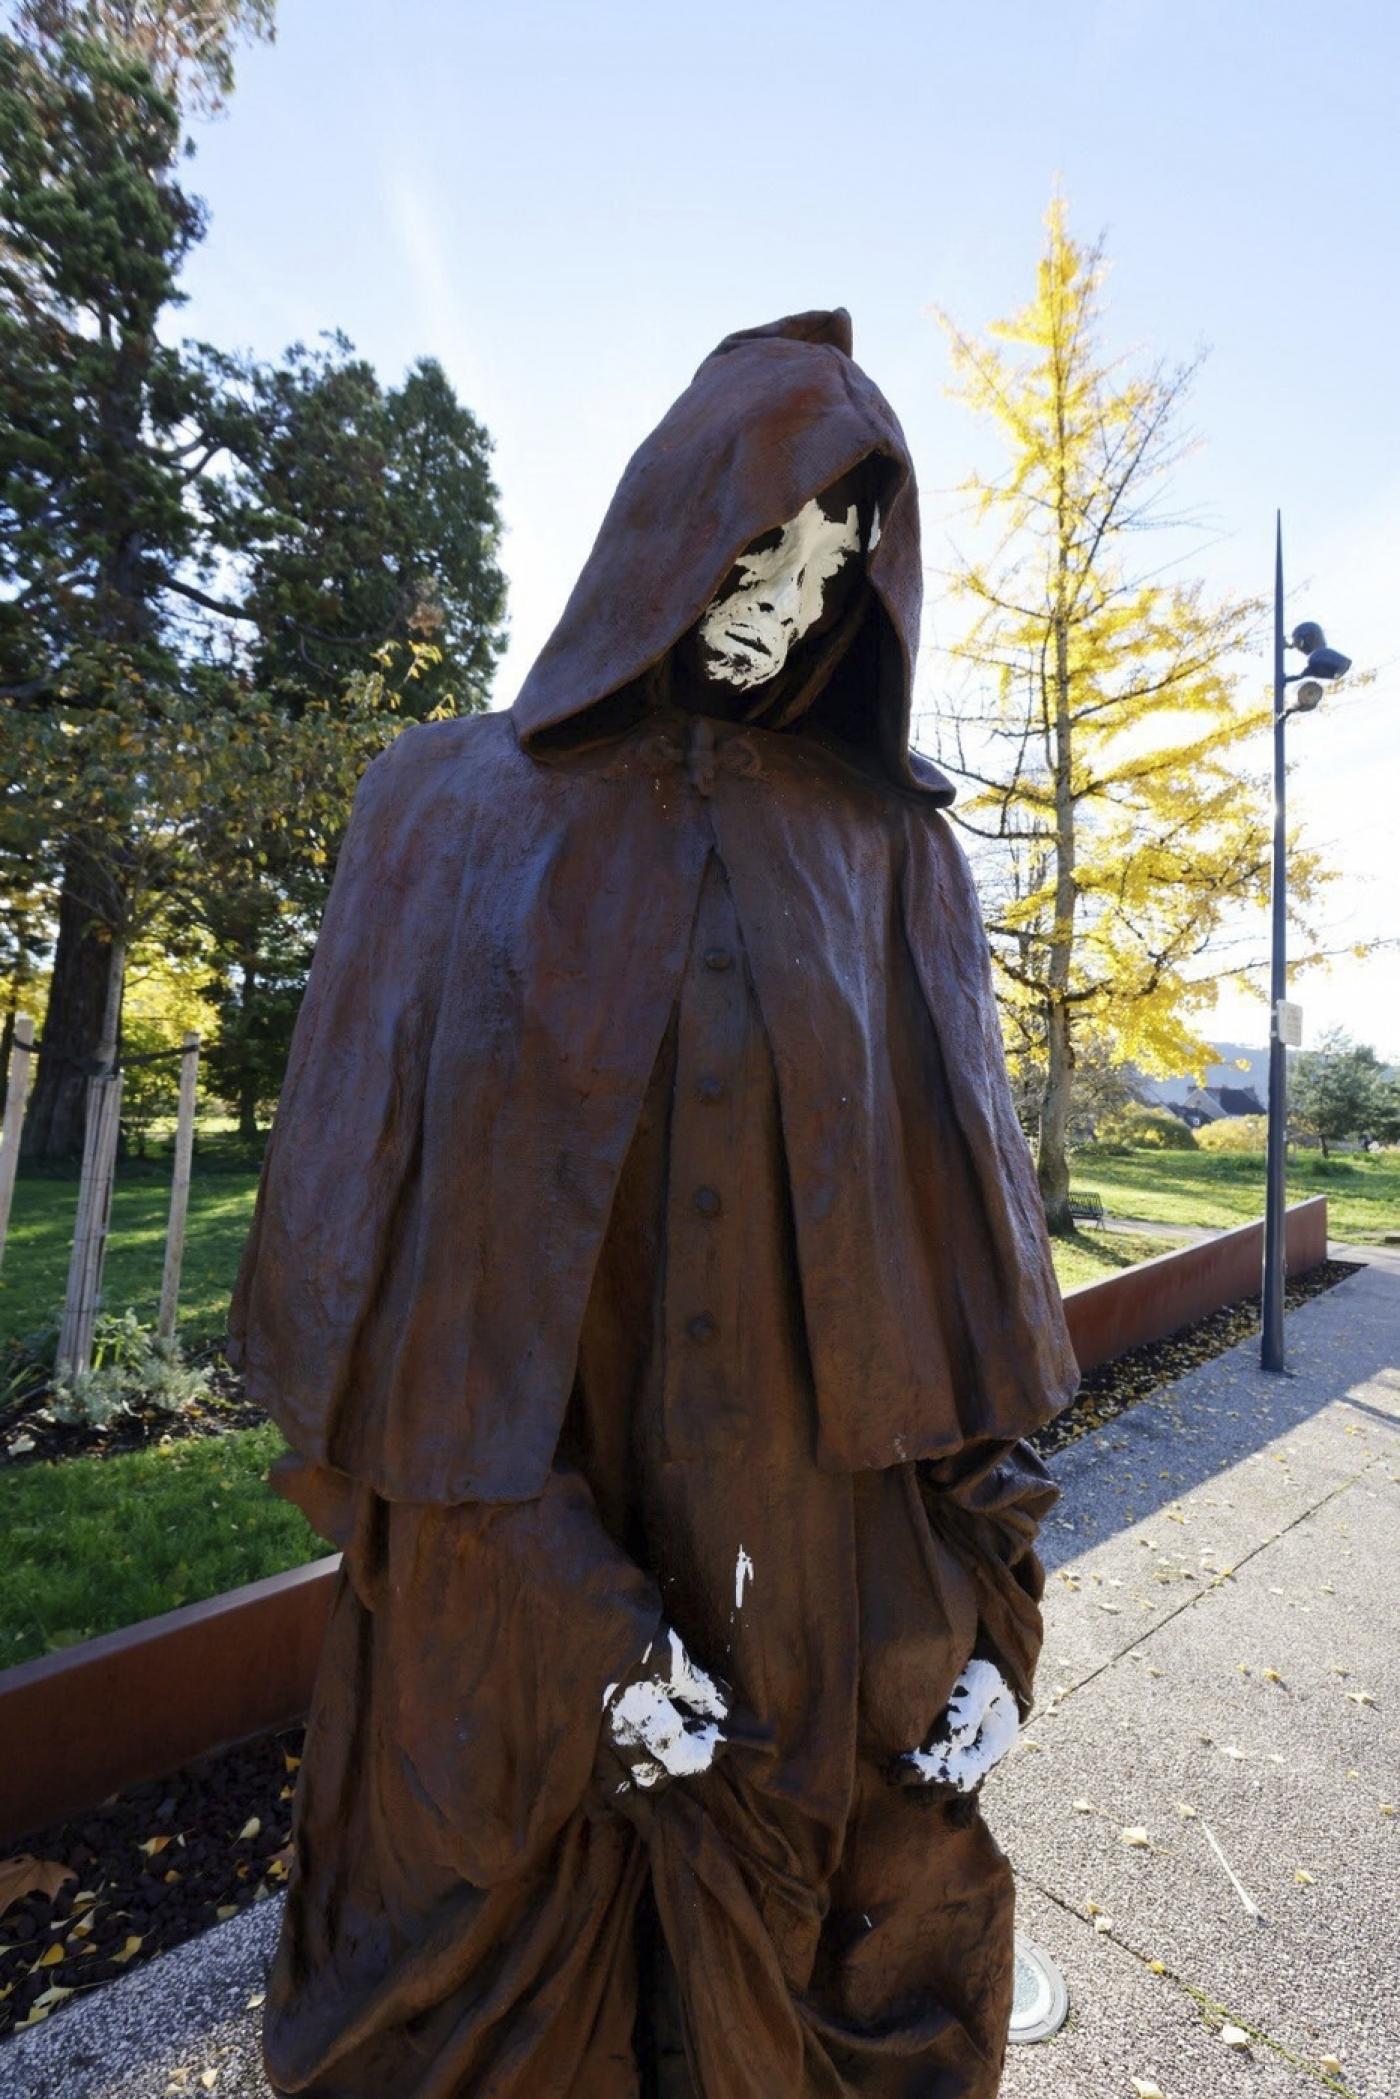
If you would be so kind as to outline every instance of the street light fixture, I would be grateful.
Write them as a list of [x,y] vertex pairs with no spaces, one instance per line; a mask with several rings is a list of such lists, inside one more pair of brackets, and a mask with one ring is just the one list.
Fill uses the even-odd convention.
[[[1299,1012],[1287,1003],[1285,757],[1285,723],[1291,714],[1313,712],[1324,696],[1325,684],[1346,674],[1351,659],[1327,645],[1321,626],[1304,621],[1293,629],[1288,645],[1306,657],[1303,671],[1285,676],[1284,657],[1282,532],[1280,512],[1276,520],[1274,636],[1274,823],[1271,891],[1272,927],[1265,1244],[1263,1282],[1261,1362],[1265,1371],[1284,1372],[1285,1186],[1287,1091],[1286,1048],[1301,1041]],[[1292,706],[1286,704],[1288,686],[1298,686]]]

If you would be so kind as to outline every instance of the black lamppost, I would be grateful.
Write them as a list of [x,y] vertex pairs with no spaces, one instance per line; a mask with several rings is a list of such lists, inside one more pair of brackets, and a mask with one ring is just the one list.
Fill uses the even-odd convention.
[[[1295,627],[1287,644],[1307,657],[1302,672],[1285,677],[1284,657],[1282,533],[1280,512],[1276,522],[1273,733],[1275,801],[1271,893],[1272,918],[1267,1175],[1261,1358],[1265,1371],[1284,1372],[1285,1186],[1287,1084],[1285,1023],[1287,1019],[1286,899],[1285,723],[1291,714],[1313,711],[1324,696],[1324,682],[1343,676],[1351,660],[1326,644],[1322,628],[1309,621]],[[1291,707],[1286,704],[1288,685],[1299,687]]]

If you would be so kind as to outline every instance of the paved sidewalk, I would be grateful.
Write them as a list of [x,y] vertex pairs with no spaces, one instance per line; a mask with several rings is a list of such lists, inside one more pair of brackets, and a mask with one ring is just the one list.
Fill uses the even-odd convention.
[[[1288,1316],[1291,1377],[1269,1378],[1257,1368],[1257,1340],[1244,1343],[1063,1453],[1055,1466],[1065,1497],[1047,1527],[1047,1640],[1039,1686],[1047,1703],[988,1790],[988,1815],[1018,1866],[1022,1925],[1058,1959],[1071,1987],[1072,2020],[1053,2043],[1012,2051],[1003,2099],[1133,2099],[1135,2077],[1174,2099],[1299,2099],[1328,2090],[1367,2099],[1400,2099],[1400,1569],[1400,1264],[1384,1258]],[[1252,2037],[1239,2052],[1218,2038],[1226,2021]],[[1207,1831],[1260,1915],[1247,1909]]]
[[[1065,1494],[1044,1535],[1049,1584],[1041,1711],[988,1791],[988,1814],[1018,1868],[1022,1925],[1055,1955],[1070,1981],[1072,2020],[1051,2044],[1012,2051],[1003,2099],[1135,2099],[1135,2077],[1174,2099],[1400,2098],[1400,1811],[1400,1674],[1400,1257],[1365,1252],[1372,1266],[1288,1316],[1291,1377],[1260,1374],[1256,1342],[1244,1343],[1059,1455],[1053,1464]],[[271,1902],[151,1964],[0,2048],[2,2099],[267,2099],[257,2060],[258,1998],[278,1919]],[[1248,1911],[1206,1833],[1209,1829],[1260,1917]],[[1227,2019],[1251,2037],[1243,2052],[1218,2037]],[[1146,1845],[1124,1843],[1125,1829],[1145,1831]]]

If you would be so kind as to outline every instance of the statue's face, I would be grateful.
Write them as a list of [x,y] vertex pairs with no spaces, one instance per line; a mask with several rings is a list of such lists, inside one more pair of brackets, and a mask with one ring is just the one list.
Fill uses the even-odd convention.
[[699,659],[706,679],[745,691],[761,685],[780,671],[794,645],[830,612],[836,596],[833,580],[851,564],[861,545],[858,504],[831,500],[832,490],[823,498],[813,498],[783,528],[758,536],[743,553],[698,625]]

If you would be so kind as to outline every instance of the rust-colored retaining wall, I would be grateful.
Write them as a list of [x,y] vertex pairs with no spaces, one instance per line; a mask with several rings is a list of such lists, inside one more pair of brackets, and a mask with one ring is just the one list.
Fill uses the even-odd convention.
[[[299,1720],[306,1713],[339,1559],[334,1556],[0,1672],[0,1843],[87,1807],[112,1792],[170,1770],[200,1755]],[[1071,1291],[1065,1300],[1071,1334],[1082,1367],[1089,1368],[1259,1289],[1262,1261],[1262,1224],[1254,1224]],[[1327,1258],[1327,1203],[1320,1197],[1288,1211],[1288,1271],[1299,1273]]]
[[[1156,1257],[1106,1279],[1070,1290],[1064,1300],[1070,1332],[1081,1369],[1089,1370],[1138,1344],[1159,1339],[1227,1304],[1258,1293],[1261,1288],[1264,1228],[1262,1220],[1178,1251]],[[1286,1265],[1289,1274],[1300,1274],[1327,1258],[1327,1198],[1319,1197],[1291,1207],[1286,1214]]]
[[113,1791],[176,1768],[201,1754],[300,1720],[306,1712],[339,1558],[337,1554],[0,1672],[0,1842],[92,1805]]

